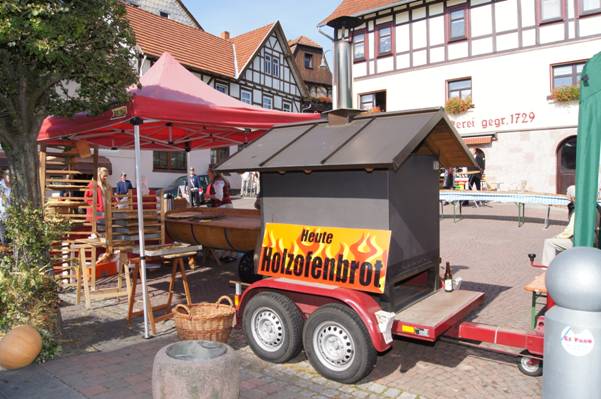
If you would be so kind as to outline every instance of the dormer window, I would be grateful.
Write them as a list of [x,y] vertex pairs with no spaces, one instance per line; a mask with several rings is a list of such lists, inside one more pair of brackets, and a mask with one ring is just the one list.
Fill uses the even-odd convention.
[[304,65],[306,69],[313,69],[313,54],[308,53],[304,53]]

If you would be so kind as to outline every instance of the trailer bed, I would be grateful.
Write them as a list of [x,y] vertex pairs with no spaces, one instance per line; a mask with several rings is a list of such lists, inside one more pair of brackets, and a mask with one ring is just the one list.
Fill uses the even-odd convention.
[[437,292],[419,301],[396,314],[392,329],[392,334],[430,341],[435,341],[437,338],[451,327],[458,324],[474,310],[481,305],[484,299],[484,293],[465,290],[457,290],[450,292],[446,292],[441,288]]

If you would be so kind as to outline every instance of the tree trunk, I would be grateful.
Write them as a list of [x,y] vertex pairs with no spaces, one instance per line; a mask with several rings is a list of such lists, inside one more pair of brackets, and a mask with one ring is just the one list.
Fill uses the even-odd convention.
[[0,142],[9,162],[9,166],[12,182],[13,199],[17,202],[23,203],[28,202],[35,207],[42,207],[42,202],[39,178],[39,164],[37,138],[37,134],[33,134],[29,132],[23,132],[10,134],[10,137],[6,137],[6,132],[0,130]]

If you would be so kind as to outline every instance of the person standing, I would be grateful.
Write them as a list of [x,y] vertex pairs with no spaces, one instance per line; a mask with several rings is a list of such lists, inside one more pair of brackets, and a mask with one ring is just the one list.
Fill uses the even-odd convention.
[[443,188],[449,190],[454,188],[454,168],[445,168],[444,172],[443,183]]
[[468,167],[468,172],[472,172],[469,177],[468,187],[471,191],[474,184],[476,186],[476,190],[481,191],[481,184],[482,176],[484,172],[485,168],[485,153],[479,148],[474,149],[474,158],[478,167]]
[[193,208],[201,205],[200,193],[201,189],[201,185],[199,177],[195,174],[195,170],[192,166],[189,170],[188,177],[186,181],[186,190],[188,193],[190,201],[190,204]]
[[10,175],[8,169],[4,173],[4,177],[0,181],[0,245],[7,245],[8,241],[6,235],[5,223],[8,216],[8,208],[10,205],[11,188],[11,184]]
[[[230,195],[230,184],[221,173],[217,173],[211,168],[209,168],[207,173],[210,181],[210,185],[207,190],[208,196],[210,203],[210,207],[219,208],[233,208],[233,206]],[[237,259],[233,251],[223,251],[219,259],[227,263],[232,262]]]
[[116,190],[116,194],[121,195],[127,195],[129,191],[129,190],[133,189],[133,186],[130,180],[127,179],[127,176],[125,172],[121,172],[120,179],[117,183]]
[[[108,179],[109,174],[108,169],[104,167],[100,167],[97,171],[97,180],[90,181],[84,194],[85,201],[89,206],[86,211],[86,219],[89,223],[92,219],[93,214],[95,211],[97,223],[97,231],[102,232],[104,231],[104,226],[105,222],[104,220],[106,207],[110,206],[111,188]],[[96,202],[94,205],[94,190],[96,193]]]
[[233,208],[230,193],[230,185],[229,183],[222,174],[216,172],[211,168],[207,171],[210,182],[210,190],[208,193],[211,207]]

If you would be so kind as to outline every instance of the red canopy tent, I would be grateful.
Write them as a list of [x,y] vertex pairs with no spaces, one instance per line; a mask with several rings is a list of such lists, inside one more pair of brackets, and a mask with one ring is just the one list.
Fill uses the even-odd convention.
[[169,53],[164,53],[160,58],[140,80],[141,86],[130,88],[131,99],[127,105],[115,108],[97,116],[79,114],[72,118],[52,117],[45,118],[38,138],[38,142],[49,143],[71,140],[84,141],[108,148],[135,148],[135,153],[139,235],[144,318],[144,336],[149,338],[147,308],[146,272],[144,253],[144,224],[141,187],[140,152],[141,148],[157,150],[188,150],[221,147],[245,143],[256,139],[275,124],[307,121],[320,118],[320,114],[299,114],[263,109],[244,103],[215,90],[203,82],[182,66]]
[[188,150],[220,147],[245,143],[256,139],[275,124],[305,121],[320,118],[319,114],[300,114],[264,109],[244,103],[214,89],[195,76],[176,61],[169,53],[164,53],[160,58],[140,80],[141,88],[136,87],[130,88],[131,100],[127,105],[114,108],[98,116],[79,114],[72,118],[48,117],[43,123],[38,140],[50,143],[55,140],[65,139],[86,141],[107,148],[133,148],[133,122],[142,123],[140,130],[142,149],[167,150]]

